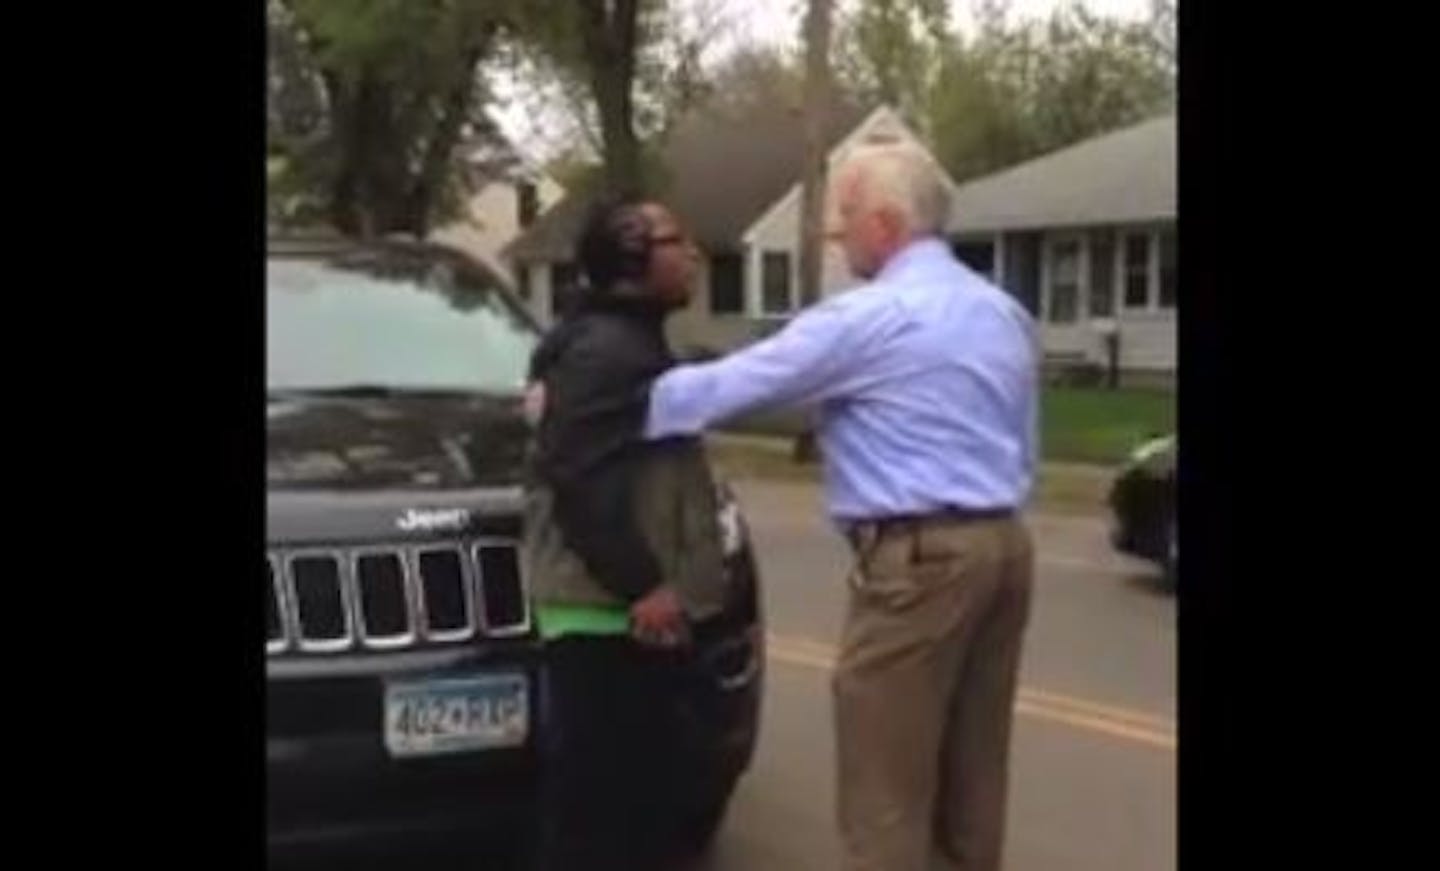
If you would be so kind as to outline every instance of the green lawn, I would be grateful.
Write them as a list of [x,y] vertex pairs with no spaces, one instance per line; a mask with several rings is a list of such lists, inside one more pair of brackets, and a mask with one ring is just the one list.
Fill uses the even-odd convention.
[[1169,434],[1175,428],[1175,397],[1173,392],[1157,390],[1054,387],[1045,389],[1041,413],[1042,453],[1046,461],[1095,463],[1109,465],[1122,461],[1138,443],[1153,434]]
[[[1124,460],[1134,448],[1152,434],[1164,435],[1175,431],[1175,393],[1156,389],[1120,389],[1112,391],[1101,388],[1048,387],[1042,397],[1041,422],[1042,460],[1047,463],[1080,463],[1112,467]],[[754,426],[751,436],[737,435],[724,439],[727,448],[719,453],[740,474],[805,479],[814,477],[815,468],[792,462],[793,437],[784,433],[798,430],[798,421],[788,425]]]

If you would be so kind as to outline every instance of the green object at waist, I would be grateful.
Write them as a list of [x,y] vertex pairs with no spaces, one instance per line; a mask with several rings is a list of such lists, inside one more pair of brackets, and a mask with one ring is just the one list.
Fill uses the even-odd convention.
[[630,631],[629,614],[627,609],[619,607],[543,604],[536,607],[536,613],[540,634],[543,639],[548,640],[567,635],[628,635]]

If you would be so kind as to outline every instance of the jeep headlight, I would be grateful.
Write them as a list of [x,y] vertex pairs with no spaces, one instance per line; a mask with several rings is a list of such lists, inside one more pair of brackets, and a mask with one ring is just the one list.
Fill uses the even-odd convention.
[[1173,435],[1149,440],[1137,447],[1130,455],[1129,464],[1133,466],[1141,465],[1170,449],[1174,439]]

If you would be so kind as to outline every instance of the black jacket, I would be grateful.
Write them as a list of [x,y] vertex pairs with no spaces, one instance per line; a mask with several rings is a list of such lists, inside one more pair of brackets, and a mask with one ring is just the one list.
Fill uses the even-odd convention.
[[604,295],[586,295],[545,338],[532,356],[530,378],[545,384],[546,408],[537,431],[533,472],[553,491],[555,520],[561,534],[595,580],[623,601],[633,602],[662,583],[662,571],[635,519],[636,471],[648,452],[666,450],[666,444],[643,441],[650,386],[655,378],[675,363],[662,329],[666,311],[650,300],[626,295],[623,291]]

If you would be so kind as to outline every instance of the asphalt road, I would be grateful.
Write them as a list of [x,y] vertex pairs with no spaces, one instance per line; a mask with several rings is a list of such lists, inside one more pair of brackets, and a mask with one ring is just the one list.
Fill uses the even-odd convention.
[[[1038,549],[1037,585],[1026,643],[1013,756],[1006,871],[1167,871],[1176,867],[1176,604],[1146,565],[1115,555],[1106,542],[1104,516],[1054,517],[1041,515],[1030,518]],[[819,491],[809,485],[743,482],[737,488],[751,522],[765,579],[770,641],[768,686],[757,760],[738,790],[727,822],[711,854],[695,866],[704,871],[792,871],[838,867],[838,840],[833,816],[834,772],[829,673],[846,599],[842,578],[849,558],[844,544],[820,517]]]

